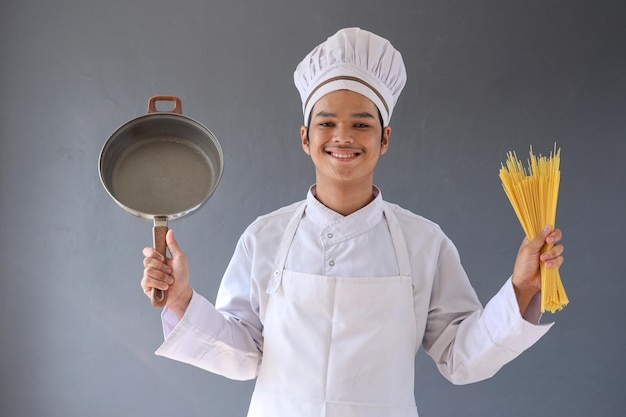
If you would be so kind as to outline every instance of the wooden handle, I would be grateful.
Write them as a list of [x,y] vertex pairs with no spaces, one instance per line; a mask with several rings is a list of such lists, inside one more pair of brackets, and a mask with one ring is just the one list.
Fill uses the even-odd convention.
[[[166,258],[166,252],[167,248],[166,241],[166,235],[168,230],[168,226],[164,226],[153,226],[153,247],[161,254]],[[153,288],[151,294],[150,293],[151,302],[154,307],[164,307],[167,301],[167,292],[159,289]]]
[[182,104],[181,99],[175,96],[163,95],[154,96],[149,99],[148,108],[148,113],[155,113],[160,112],[156,108],[156,101],[167,101],[174,102],[174,108],[168,112],[179,114],[183,115],[182,114]]

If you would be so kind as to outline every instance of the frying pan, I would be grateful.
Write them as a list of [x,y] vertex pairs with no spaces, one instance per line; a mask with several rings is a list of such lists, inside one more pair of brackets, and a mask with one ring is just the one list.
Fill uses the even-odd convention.
[[[177,219],[190,214],[202,207],[214,192],[222,176],[224,162],[222,149],[215,135],[203,125],[182,114],[182,104],[180,98],[173,96],[154,96],[149,99],[147,114],[128,121],[114,132],[105,143],[101,151],[99,161],[99,171],[101,182],[108,193],[119,206],[129,213],[140,218],[153,221],[153,245],[158,252],[166,257],[166,243],[165,238],[168,228],[168,220]],[[149,296],[154,307],[165,306],[168,293],[154,288]],[[158,111],[155,104],[162,101],[173,103],[172,111]]]

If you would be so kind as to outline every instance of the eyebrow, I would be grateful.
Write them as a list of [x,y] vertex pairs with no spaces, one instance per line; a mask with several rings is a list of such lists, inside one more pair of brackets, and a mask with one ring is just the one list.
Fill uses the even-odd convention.
[[[375,119],[374,115],[368,112],[360,112],[351,114],[352,119],[353,118],[370,118]],[[315,113],[315,117],[336,117],[338,116],[334,113],[323,111],[321,111],[316,114]]]

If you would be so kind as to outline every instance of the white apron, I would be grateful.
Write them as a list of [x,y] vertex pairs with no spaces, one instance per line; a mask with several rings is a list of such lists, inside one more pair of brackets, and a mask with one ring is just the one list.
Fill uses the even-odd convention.
[[285,270],[286,257],[305,209],[304,203],[290,220],[279,248],[274,274],[267,288],[269,299],[265,310],[262,314],[264,345],[262,362],[247,417],[417,417],[414,395],[414,360],[418,345],[413,304],[411,269],[406,245],[396,217],[389,209],[384,210],[395,248],[400,275],[389,277],[360,277],[354,278],[305,274]]

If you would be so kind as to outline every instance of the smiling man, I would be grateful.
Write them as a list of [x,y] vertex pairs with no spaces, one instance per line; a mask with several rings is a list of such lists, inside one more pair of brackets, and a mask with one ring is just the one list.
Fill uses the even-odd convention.
[[305,152],[311,157],[315,167],[316,177],[316,196],[324,205],[340,214],[348,215],[368,204],[373,198],[372,189],[375,168],[380,156],[388,150],[391,128],[382,126],[376,106],[370,100],[358,93],[347,90],[339,90],[327,94],[317,101],[313,109],[310,125],[301,127],[302,146]]
[[311,157],[317,179],[304,200],[258,218],[243,232],[224,277],[214,306],[191,288],[186,258],[170,230],[166,238],[172,258],[164,258],[152,248],[144,248],[144,272],[141,284],[146,294],[155,288],[169,291],[167,305],[162,314],[165,341],[156,353],[234,379],[257,379],[248,415],[252,417],[381,417],[417,417],[414,395],[414,359],[421,345],[432,358],[443,376],[459,385],[488,378],[538,340],[551,326],[539,324],[540,263],[558,268],[563,262],[561,243],[540,255],[543,245],[560,241],[561,231],[547,227],[534,241],[523,240],[511,276],[483,309],[461,265],[456,248],[436,224],[382,199],[382,192],[374,184],[374,170],[390,145],[390,117],[407,77],[400,53],[386,39],[357,28],[342,29],[308,54],[295,70],[294,79],[302,99],[305,125],[300,129],[302,149]]

